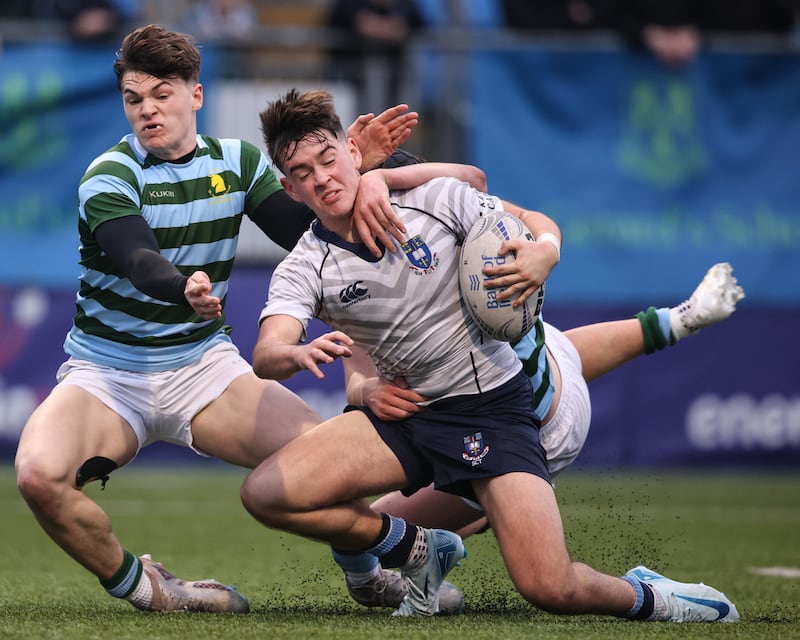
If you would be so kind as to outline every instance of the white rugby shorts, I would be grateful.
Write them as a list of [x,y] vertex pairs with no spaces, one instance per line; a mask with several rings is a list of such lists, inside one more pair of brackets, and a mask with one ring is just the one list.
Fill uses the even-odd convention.
[[78,386],[92,394],[129,423],[136,435],[140,449],[156,441],[164,441],[188,447],[200,455],[209,456],[192,445],[191,421],[196,415],[220,396],[234,379],[251,371],[251,366],[240,354],[234,343],[222,342],[209,349],[198,362],[178,369],[158,372],[133,372],[101,365],[72,357],[62,364],[56,375],[58,385],[69,384]]
[[566,335],[555,327],[545,322],[545,343],[557,365],[561,375],[561,393],[559,402],[554,414],[549,421],[540,428],[540,441],[545,451],[551,477],[555,476],[572,464],[579,454],[587,438],[591,419],[591,404],[588,386],[582,375],[582,366],[578,352]]

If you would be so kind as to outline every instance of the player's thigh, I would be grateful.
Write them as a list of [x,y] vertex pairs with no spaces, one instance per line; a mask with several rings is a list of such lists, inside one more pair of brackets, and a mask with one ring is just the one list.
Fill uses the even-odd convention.
[[405,496],[399,491],[392,492],[383,496],[370,505],[374,510],[392,514],[424,527],[433,528],[443,528],[455,531],[483,518],[484,513],[469,506],[461,497],[435,490],[431,484],[409,496]]
[[571,564],[565,541],[561,517],[552,486],[545,480],[532,474],[517,472],[474,483],[475,491],[489,518],[511,578],[519,590],[524,594],[536,589],[536,585],[566,580],[571,570]]
[[298,510],[305,510],[370,496],[403,487],[407,481],[403,468],[395,455],[381,438],[367,417],[361,411],[352,411],[330,419],[289,443],[255,469],[248,480],[249,488],[267,499]]
[[192,422],[193,444],[206,453],[233,464],[253,468],[281,447],[301,434],[319,424],[321,419],[300,397],[276,381],[261,379],[249,372],[234,379],[221,395],[195,416]]
[[75,385],[62,383],[54,388],[50,395],[40,404],[27,421],[19,442],[15,463],[19,474],[35,474],[48,480],[66,482],[74,485],[76,472],[86,460],[99,456],[110,459],[119,466],[126,464],[136,455],[138,444],[135,434],[128,423],[92,394]]

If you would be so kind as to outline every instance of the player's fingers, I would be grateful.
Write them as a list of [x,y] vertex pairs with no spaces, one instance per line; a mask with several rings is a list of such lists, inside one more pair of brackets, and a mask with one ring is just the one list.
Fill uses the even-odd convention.
[[382,123],[390,123],[391,121],[407,112],[409,107],[407,104],[399,104],[385,110],[375,118]]

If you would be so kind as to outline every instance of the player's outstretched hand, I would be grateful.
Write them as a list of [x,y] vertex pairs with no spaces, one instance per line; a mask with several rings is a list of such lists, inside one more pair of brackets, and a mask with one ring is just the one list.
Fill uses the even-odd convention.
[[349,357],[353,354],[349,347],[354,344],[353,340],[342,331],[333,331],[324,334],[297,349],[296,362],[301,369],[307,369],[320,380],[326,378],[318,364],[330,364],[340,357]]
[[408,104],[400,104],[386,110],[377,116],[371,113],[359,116],[346,132],[348,136],[354,138],[362,155],[361,173],[380,165],[401,145],[408,139],[413,129],[418,123],[419,116],[417,112],[409,111]]

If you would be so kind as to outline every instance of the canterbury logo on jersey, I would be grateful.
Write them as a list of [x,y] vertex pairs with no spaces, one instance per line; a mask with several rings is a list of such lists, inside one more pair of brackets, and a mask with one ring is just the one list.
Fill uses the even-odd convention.
[[354,303],[366,298],[368,295],[368,289],[364,286],[363,281],[357,281],[342,289],[339,293],[339,299],[345,306],[349,306]]

